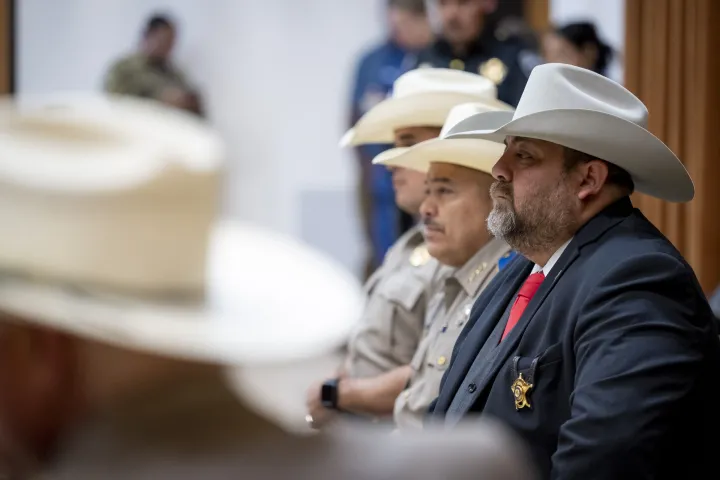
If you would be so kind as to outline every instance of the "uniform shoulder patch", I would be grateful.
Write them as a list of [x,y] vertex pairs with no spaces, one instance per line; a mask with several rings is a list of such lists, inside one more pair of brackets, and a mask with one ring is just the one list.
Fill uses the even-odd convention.
[[516,251],[511,251],[509,252],[499,259],[498,264],[498,270],[500,271],[504,269],[517,255]]

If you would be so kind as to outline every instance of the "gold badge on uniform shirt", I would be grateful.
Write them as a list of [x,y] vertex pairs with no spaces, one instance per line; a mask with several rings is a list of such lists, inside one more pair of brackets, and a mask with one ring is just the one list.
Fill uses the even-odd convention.
[[465,62],[459,59],[454,59],[449,62],[449,66],[451,69],[458,70],[464,70],[465,68]]
[[504,80],[508,70],[507,66],[499,59],[494,57],[481,64],[478,69],[479,74],[487,78],[497,85],[499,85]]
[[530,404],[527,397],[528,393],[533,386],[524,379],[522,373],[520,373],[517,379],[513,382],[512,387],[512,392],[514,397],[515,405],[516,410],[520,410],[524,408],[531,408]]
[[419,267],[425,265],[429,261],[430,257],[427,247],[423,244],[415,248],[410,256],[409,260],[411,265],[415,267]]

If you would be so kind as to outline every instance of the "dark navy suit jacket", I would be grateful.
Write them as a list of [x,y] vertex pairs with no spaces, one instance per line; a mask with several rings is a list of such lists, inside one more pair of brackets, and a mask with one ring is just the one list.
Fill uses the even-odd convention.
[[[720,433],[720,341],[710,308],[693,271],[668,240],[625,198],[605,209],[578,231],[529,304],[517,325],[499,346],[500,350],[486,376],[465,378],[478,353],[534,264],[520,256],[500,273],[476,301],[469,322],[457,342],[449,368],[445,373],[438,398],[431,407],[429,421],[448,423],[447,412],[456,396],[471,395],[475,399],[457,415],[479,413],[496,417],[515,429],[528,442],[543,478],[594,480],[703,478],[717,475],[717,456]],[[532,407],[516,410],[511,385],[521,372],[534,383],[526,397]],[[517,356],[517,370],[512,368]]]

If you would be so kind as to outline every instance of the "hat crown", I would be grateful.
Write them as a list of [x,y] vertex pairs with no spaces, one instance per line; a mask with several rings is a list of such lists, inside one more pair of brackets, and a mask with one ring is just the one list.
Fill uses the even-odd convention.
[[94,94],[0,98],[0,221],[9,233],[0,237],[0,269],[45,280],[145,292],[202,291],[204,281],[208,235],[217,214],[224,159],[224,144],[215,131],[200,120],[155,102]]
[[483,76],[462,71],[440,68],[421,68],[403,74],[393,84],[392,98],[404,98],[420,94],[435,93],[451,93],[477,96],[481,98],[497,99],[497,89],[494,83]]
[[646,107],[635,95],[619,84],[601,75],[586,69],[564,64],[551,63],[538,66],[533,69],[514,115],[515,119],[539,112],[553,110],[588,110],[602,112],[631,122],[646,129],[647,125],[648,111]]
[[465,103],[455,106],[449,113],[440,133],[440,138],[445,138],[455,126],[464,120],[478,114],[493,111],[488,106],[481,103]]

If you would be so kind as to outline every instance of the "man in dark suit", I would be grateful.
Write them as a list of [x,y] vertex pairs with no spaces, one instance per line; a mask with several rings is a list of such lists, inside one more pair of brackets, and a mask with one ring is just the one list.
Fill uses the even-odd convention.
[[549,63],[534,69],[515,114],[495,111],[469,118],[449,132],[448,138],[483,138],[506,143],[506,151],[492,170],[496,181],[491,190],[494,207],[487,221],[490,231],[521,253],[476,300],[470,320],[458,341],[429,420],[451,428],[472,413],[496,417],[515,429],[528,441],[544,479],[582,479],[697,478],[714,472],[715,440],[720,422],[717,381],[720,370],[720,343],[711,311],[691,267],[665,237],[630,203],[629,195],[635,190],[669,201],[688,202],[694,195],[693,183],[679,160],[663,143],[646,130],[647,110],[642,103],[623,87],[586,69]]

